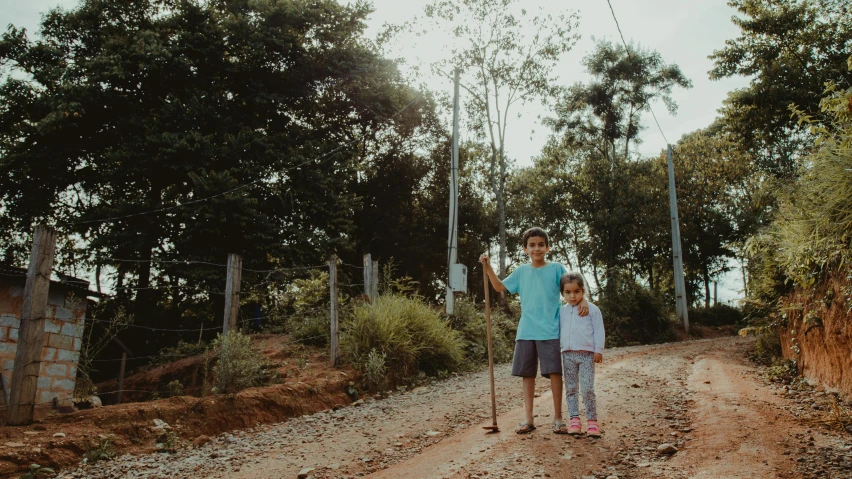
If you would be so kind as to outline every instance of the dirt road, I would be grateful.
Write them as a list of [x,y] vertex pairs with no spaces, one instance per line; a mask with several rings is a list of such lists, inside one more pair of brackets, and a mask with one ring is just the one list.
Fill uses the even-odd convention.
[[[556,435],[550,432],[552,405],[546,380],[539,380],[536,407],[538,429],[529,435],[515,435],[513,430],[523,417],[519,379],[510,377],[508,364],[497,367],[497,387],[500,433],[486,435],[481,426],[491,424],[487,372],[459,376],[379,400],[368,400],[356,405],[216,438],[202,447],[185,449],[173,455],[125,456],[113,462],[70,473],[66,477],[124,477],[295,478],[302,474],[316,478],[569,478],[745,478],[852,477],[852,446],[839,437],[812,429],[783,408],[790,402],[760,380],[754,367],[743,358],[751,340],[740,338],[718,339],[610,350],[597,373],[598,411],[604,434],[600,439]],[[831,461],[819,460],[821,448],[838,452]],[[665,443],[676,447],[677,452],[662,455],[657,448]]]

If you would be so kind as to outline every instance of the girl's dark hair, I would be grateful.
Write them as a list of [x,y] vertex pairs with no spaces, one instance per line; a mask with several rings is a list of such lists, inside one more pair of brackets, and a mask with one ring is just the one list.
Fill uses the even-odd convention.
[[523,242],[523,247],[526,248],[529,238],[534,237],[542,237],[545,241],[545,245],[549,247],[549,236],[547,232],[541,228],[537,227],[532,227],[525,231],[522,236]]
[[569,272],[560,277],[560,294],[564,289],[564,285],[571,283],[575,283],[583,290],[585,290],[584,282],[584,278],[580,273],[574,272]]

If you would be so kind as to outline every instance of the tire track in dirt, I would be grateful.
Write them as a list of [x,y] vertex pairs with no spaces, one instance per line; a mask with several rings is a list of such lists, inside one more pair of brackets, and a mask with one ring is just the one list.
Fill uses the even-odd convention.
[[[792,418],[779,414],[781,400],[747,374],[751,367],[743,362],[741,355],[731,355],[729,350],[712,350],[695,361],[688,382],[688,387],[694,394],[695,405],[692,411],[694,430],[689,450],[682,451],[668,463],[668,468],[692,478],[788,478],[797,477],[795,460],[785,453],[784,442],[788,433],[802,427]],[[665,470],[656,469],[659,478]]]
[[[422,454],[370,476],[378,479],[403,478],[533,478],[544,477],[567,478],[601,478],[614,475],[620,478],[797,478],[794,460],[779,441],[779,426],[784,432],[796,429],[795,420],[780,417],[776,397],[753,377],[745,374],[754,368],[743,359],[749,339],[726,338],[721,340],[692,342],[650,347],[620,355],[598,369],[597,384],[600,417],[605,433],[601,439],[577,438],[553,435],[546,426],[527,436],[516,436],[508,426],[493,440],[474,430],[424,450]],[[500,424],[513,426],[524,415],[519,408],[501,416]],[[676,444],[680,451],[672,457],[656,453],[657,446],[664,443]],[[550,412],[550,396],[546,393],[536,403],[537,410]]]

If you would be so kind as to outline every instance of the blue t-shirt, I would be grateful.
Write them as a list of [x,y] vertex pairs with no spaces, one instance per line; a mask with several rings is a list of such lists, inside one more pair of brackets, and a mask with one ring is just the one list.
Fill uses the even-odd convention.
[[561,298],[559,288],[560,278],[566,271],[562,264],[551,262],[537,269],[529,264],[521,265],[502,281],[507,290],[512,294],[519,293],[521,302],[521,315],[515,340],[547,340],[559,338],[559,309],[561,305]]

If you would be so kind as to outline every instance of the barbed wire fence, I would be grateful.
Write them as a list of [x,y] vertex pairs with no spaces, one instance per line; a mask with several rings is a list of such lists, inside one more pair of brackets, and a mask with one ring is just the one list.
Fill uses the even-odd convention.
[[[166,267],[206,268],[204,279],[193,284],[185,277],[173,284],[165,282],[143,286],[117,285],[111,290],[128,297],[134,296],[138,303],[140,291],[158,291],[162,297],[178,294],[193,296],[193,301],[224,305],[222,325],[215,325],[207,318],[171,318],[174,325],[160,324],[153,318],[105,318],[93,311],[82,319],[82,328],[100,328],[104,334],[123,332],[128,336],[145,335],[153,340],[168,335],[167,342],[178,346],[165,348],[155,354],[134,355],[114,333],[111,339],[122,349],[121,358],[98,354],[103,349],[87,353],[84,334],[80,332],[75,368],[105,372],[113,368],[117,369],[117,379],[103,383],[107,386],[96,393],[113,404],[128,400],[145,400],[175,391],[170,390],[123,387],[127,361],[144,370],[165,363],[212,353],[204,341],[236,331],[259,333],[285,333],[288,339],[275,341],[279,347],[302,344],[326,347],[331,367],[339,364],[339,315],[341,298],[363,297],[366,302],[378,297],[378,263],[367,253],[362,266],[344,263],[334,255],[324,264],[263,269],[243,267],[241,255],[230,254],[226,263],[191,260],[141,260],[117,258],[98,258],[106,264],[147,263],[159,274]],[[0,363],[0,389],[6,384],[16,384],[16,375],[31,377],[30,385],[16,397],[10,397],[7,410],[57,403],[55,397],[47,400],[35,393],[42,390],[39,378],[42,362],[49,363],[41,354],[46,342],[45,322],[54,318],[48,317],[47,292],[51,280],[56,231],[41,224],[36,228],[29,270],[0,269],[0,277],[25,279],[24,298],[20,319],[15,361]],[[90,282],[57,274],[63,284],[87,294]],[[50,236],[54,243],[48,255],[36,249]],[[191,385],[180,391],[200,393],[205,386]],[[215,288],[209,278],[217,278],[224,288]],[[39,282],[45,295],[33,294]],[[34,265],[46,265],[48,269],[34,272]],[[64,397],[60,401],[66,402],[72,398]],[[1,390],[4,402],[7,394]]]

